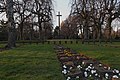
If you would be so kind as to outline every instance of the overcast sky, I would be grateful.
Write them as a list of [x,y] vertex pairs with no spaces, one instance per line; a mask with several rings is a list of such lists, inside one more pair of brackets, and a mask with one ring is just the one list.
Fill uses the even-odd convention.
[[55,11],[54,18],[54,26],[58,26],[58,21],[56,15],[56,13],[57,15],[60,10],[62,16],[61,18],[61,21],[65,20],[68,16],[70,12],[70,3],[69,5],[70,1],[71,0],[53,0],[55,1],[54,4]]

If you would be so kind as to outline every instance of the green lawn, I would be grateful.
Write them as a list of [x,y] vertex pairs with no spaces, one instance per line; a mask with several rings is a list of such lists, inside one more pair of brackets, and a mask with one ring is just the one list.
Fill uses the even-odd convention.
[[113,68],[115,68],[120,69],[120,42],[116,42],[118,43],[106,44],[105,43],[99,44],[97,42],[97,45],[89,44],[90,45],[86,44],[88,43],[80,45],[76,44],[72,45],[73,44],[65,45],[65,46],[69,47],[80,53],[84,54],[90,57],[94,58],[99,61],[112,67]]
[[5,47],[5,44],[0,44],[0,48],[1,48]]
[[[31,45],[25,45],[12,50],[8,50],[6,51],[0,52],[0,80],[65,80],[63,75],[61,73],[61,69],[60,64],[56,56],[56,54],[53,49],[53,44],[41,44],[35,45],[37,44],[33,44]],[[80,44],[82,43],[76,44],[62,44],[73,49],[80,53],[82,53],[94,58],[95,58],[98,60],[103,62],[104,63],[108,64],[114,68],[116,68],[120,69],[120,47],[115,47],[113,46],[118,46],[120,45],[120,41],[119,43],[107,44],[103,44],[99,46],[98,45],[86,44]],[[107,45],[108,46],[103,46],[103,45]],[[111,46],[112,44],[112,48]]]
[[53,46],[51,45],[39,45],[41,44],[37,45],[36,44],[34,45],[25,45],[21,47],[15,49],[2,52],[0,52],[0,80],[64,80],[64,78],[60,71],[60,65],[58,61],[55,52],[54,54]]

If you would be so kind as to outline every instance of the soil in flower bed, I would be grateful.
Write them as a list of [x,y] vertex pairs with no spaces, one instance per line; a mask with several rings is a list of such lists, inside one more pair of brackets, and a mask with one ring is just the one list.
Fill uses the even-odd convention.
[[111,80],[120,79],[120,71],[116,69],[112,69],[108,66],[107,66],[104,64],[103,64],[96,60],[88,57],[89,56],[84,56],[86,55],[76,53],[76,52],[69,48],[65,48],[64,46],[56,45],[58,46],[54,46],[56,47],[54,48],[57,54],[58,59],[60,62],[62,69],[61,73],[62,72],[63,73],[67,80],[74,80],[72,79],[77,80]]

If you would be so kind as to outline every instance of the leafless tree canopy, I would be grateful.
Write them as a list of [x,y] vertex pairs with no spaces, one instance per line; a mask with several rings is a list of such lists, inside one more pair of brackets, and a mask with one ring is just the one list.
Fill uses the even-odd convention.
[[[104,36],[107,39],[111,40],[112,29],[111,24],[113,20],[120,17],[120,1],[118,0],[71,0],[71,16],[79,16],[75,18],[79,18],[80,19],[76,19],[80,26],[82,30],[81,31],[82,38],[85,40],[90,38],[90,34],[91,34],[93,39],[99,39],[99,42]],[[105,35],[106,34],[107,35],[103,36],[103,30]]]
[[[39,39],[42,39],[43,37],[43,35],[49,35],[44,32],[49,29],[48,33],[49,32],[53,31],[52,30],[52,18],[53,8],[53,4],[52,0],[1,0],[0,3],[0,14],[6,13],[4,14],[7,15],[7,19],[9,20],[5,20],[9,23],[11,22],[11,25],[8,26],[9,29],[10,26],[16,29],[13,30],[15,30],[13,34],[15,33],[17,37],[14,38],[17,38],[18,40],[33,39],[37,39],[39,36]],[[45,26],[46,24],[47,26],[47,27]],[[35,35],[38,34],[38,36]],[[50,38],[50,35],[49,36]]]

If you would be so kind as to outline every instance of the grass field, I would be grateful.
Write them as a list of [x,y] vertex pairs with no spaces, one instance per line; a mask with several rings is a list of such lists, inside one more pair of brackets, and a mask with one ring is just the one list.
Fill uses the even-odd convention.
[[99,61],[112,67],[113,68],[115,68],[120,69],[120,43],[106,44],[101,43],[103,44],[99,45],[98,44],[96,45],[92,45],[84,44],[80,45],[76,44],[72,45],[68,44],[70,45],[64,45],[73,49],[79,53],[81,53],[93,58]]
[[57,59],[55,52],[54,54],[53,46],[51,45],[24,45],[24,46],[11,50],[6,51],[2,52],[0,52],[0,80],[64,80],[64,78],[60,71],[60,66]]
[[[26,45],[16,48],[12,50],[8,50],[6,51],[0,52],[0,80],[65,80],[60,70],[61,70],[59,62],[57,59],[56,54],[53,49],[53,44],[43,44],[35,45],[37,44],[32,44],[30,45]],[[102,62],[108,64],[114,68],[116,68],[120,69],[120,42],[116,43],[110,44],[104,44],[97,46],[99,45],[85,44],[62,44],[73,49],[80,53],[81,53],[85,54]]]
[[0,44],[0,48],[3,48],[5,45],[6,44]]

